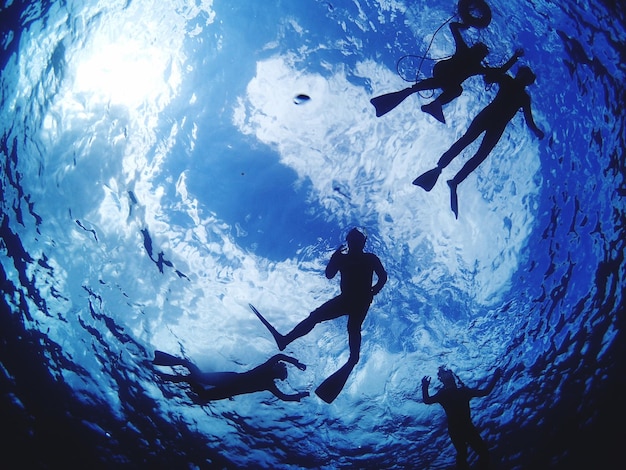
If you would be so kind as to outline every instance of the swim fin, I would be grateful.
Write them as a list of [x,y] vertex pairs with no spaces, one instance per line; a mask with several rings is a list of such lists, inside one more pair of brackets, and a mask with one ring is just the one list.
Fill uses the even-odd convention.
[[436,100],[428,104],[421,106],[421,110],[429,114],[435,118],[435,119],[444,124],[446,123],[441,104]]
[[454,180],[448,180],[447,183],[449,185],[451,193],[450,198],[451,196],[451,209],[455,215],[455,218],[458,219],[458,204],[457,189],[457,185],[452,181]]
[[153,361],[152,361],[154,365],[168,366],[183,365],[187,361],[169,354],[162,351],[156,350],[155,353],[155,357]]
[[430,191],[434,186],[438,178],[442,171],[442,168],[436,167],[424,173],[415,179],[411,184],[421,187],[427,191]]
[[326,379],[324,381],[314,392],[324,401],[329,404],[333,402],[342,390],[355,364],[347,363]]
[[278,347],[280,351],[285,350],[286,344],[284,344],[284,337],[270,324],[252,304],[248,304],[251,309],[272,335],[276,342]]
[[376,116],[379,117],[389,112],[397,106],[409,96],[418,91],[410,87],[409,87],[402,90],[375,97],[370,100],[371,104],[376,108]]

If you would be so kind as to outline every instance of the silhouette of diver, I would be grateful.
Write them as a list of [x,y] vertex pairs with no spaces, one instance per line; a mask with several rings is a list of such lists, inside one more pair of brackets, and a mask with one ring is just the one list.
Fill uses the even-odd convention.
[[[344,254],[345,246],[343,245],[333,253],[325,271],[326,277],[331,280],[339,271],[341,275],[341,293],[312,312],[290,332],[285,335],[280,334],[251,304],[250,307],[272,334],[280,350],[284,350],[288,344],[310,332],[316,324],[348,314],[347,330],[348,328],[350,354],[347,363],[323,382],[316,390],[316,394],[326,402],[331,403],[341,391],[350,373],[359,360],[361,341],[361,327],[374,296],[378,294],[387,281],[387,274],[379,258],[374,254],[364,252],[366,237],[354,227],[346,236],[348,251]],[[374,272],[378,281],[372,286]]]
[[284,362],[292,364],[302,371],[307,367],[294,358],[283,354],[277,354],[264,363],[249,371],[240,373],[236,372],[202,372],[197,366],[187,359],[178,358],[167,353],[156,350],[153,364],[163,366],[184,366],[191,372],[186,375],[173,375],[156,372],[163,380],[176,383],[187,382],[195,394],[194,403],[201,404],[210,401],[228,398],[238,395],[262,391],[270,391],[278,398],[285,401],[299,401],[303,398],[309,396],[309,392],[302,392],[290,395],[284,393],[277,388],[275,380],[284,380],[289,376]]
[[438,371],[438,377],[444,387],[431,397],[429,393],[430,377],[425,376],[422,380],[422,394],[424,403],[428,405],[438,403],[443,407],[447,417],[449,435],[457,452],[456,461],[458,469],[469,469],[467,461],[468,452],[467,447],[468,445],[476,451],[479,457],[479,468],[487,470],[489,463],[489,456],[488,447],[481,437],[478,431],[472,422],[469,402],[471,398],[487,396],[493,389],[497,381],[502,375],[498,367],[487,386],[483,389],[467,387],[457,378],[462,386],[457,387],[454,373],[442,365]]
[[541,140],[544,136],[543,131],[537,127],[532,116],[530,95],[524,89],[535,81],[536,77],[530,68],[522,65],[514,78],[507,74],[490,74],[485,77],[487,81],[499,84],[499,89],[493,101],[488,105],[474,118],[465,134],[458,139],[440,158],[436,167],[424,173],[414,180],[412,184],[420,186],[428,192],[432,189],[443,169],[470,144],[474,141],[484,132],[485,134],[476,153],[448,183],[451,193],[451,208],[458,219],[457,186],[486,159],[503,134],[506,127],[518,110],[522,108],[527,125]]
[[468,29],[469,25],[457,22],[451,22],[450,27],[455,43],[455,52],[450,58],[438,61],[433,68],[433,76],[417,82],[412,86],[403,90],[376,97],[369,101],[376,107],[376,115],[380,117],[394,108],[407,97],[416,92],[438,88],[442,90],[441,94],[430,103],[421,106],[421,110],[431,115],[440,122],[445,123],[442,107],[461,95],[463,91],[462,83],[472,76],[490,74],[495,72],[506,73],[523,53],[521,49],[516,50],[515,54],[501,67],[495,68],[484,66],[482,62],[488,54],[488,48],[484,43],[480,42],[470,47],[466,44],[461,35],[461,29]]

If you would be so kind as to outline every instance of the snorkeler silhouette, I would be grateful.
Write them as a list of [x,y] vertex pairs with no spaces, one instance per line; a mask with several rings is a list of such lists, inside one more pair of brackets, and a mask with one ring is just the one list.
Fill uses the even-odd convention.
[[[361,341],[361,327],[374,296],[380,292],[387,280],[387,274],[376,254],[363,252],[367,237],[354,227],[346,236],[348,252],[344,253],[345,246],[343,245],[333,253],[325,271],[326,277],[331,280],[339,271],[341,275],[341,293],[312,312],[290,332],[285,335],[280,334],[258,311],[253,305],[249,306],[273,336],[280,350],[284,350],[288,344],[310,332],[317,323],[348,315],[347,330],[348,328],[350,354],[347,363],[324,381],[316,390],[316,394],[327,403],[331,403],[341,391],[350,373],[359,360]],[[374,272],[378,281],[372,286]]]
[[[444,387],[431,397],[429,393],[430,377],[425,376],[422,380],[422,393],[424,404],[430,404],[438,403],[443,407],[447,417],[449,434],[457,453],[456,460],[458,469],[469,469],[467,458],[468,454],[467,445],[475,450],[479,457],[479,467],[487,470],[489,463],[489,456],[488,447],[481,437],[478,431],[472,422],[469,402],[471,398],[487,396],[493,389],[497,381],[502,375],[498,367],[487,386],[483,389],[466,387],[461,381],[451,370],[441,366],[438,371],[438,377]],[[458,380],[461,386],[457,386],[456,380]]]
[[499,89],[493,101],[488,105],[474,118],[465,134],[458,139],[440,158],[436,167],[424,173],[414,180],[412,184],[420,186],[428,192],[432,189],[443,169],[470,144],[474,141],[484,132],[485,134],[476,153],[448,183],[451,193],[451,208],[458,219],[457,186],[484,161],[502,136],[507,125],[515,115],[522,108],[527,125],[541,140],[544,136],[543,131],[537,127],[532,116],[530,95],[524,89],[535,81],[536,77],[530,68],[522,65],[514,78],[507,74],[490,74],[485,77],[486,81],[499,84]]
[[156,372],[163,380],[176,383],[187,382],[195,393],[194,402],[200,404],[210,401],[228,398],[238,395],[262,391],[268,391],[272,393],[278,398],[285,401],[299,401],[303,398],[309,396],[309,392],[302,392],[290,395],[284,393],[277,388],[274,380],[285,380],[288,375],[287,368],[283,362],[290,363],[303,371],[307,367],[294,358],[283,354],[277,354],[264,363],[249,371],[240,373],[236,372],[201,372],[199,368],[189,360],[176,357],[161,351],[155,351],[155,357],[152,364],[163,366],[183,366],[188,369],[190,373],[186,375],[173,375]]
[[433,68],[433,76],[417,82],[412,86],[396,92],[390,93],[373,98],[369,101],[376,107],[376,116],[380,117],[393,109],[411,94],[421,91],[434,89],[438,88],[442,90],[441,94],[430,103],[421,106],[421,110],[431,115],[440,122],[445,123],[442,107],[461,95],[463,91],[462,83],[470,77],[478,75],[483,75],[495,72],[506,73],[523,53],[521,49],[516,50],[513,56],[501,67],[495,68],[484,66],[482,62],[488,54],[488,48],[484,43],[480,42],[470,47],[466,44],[461,35],[461,29],[468,29],[469,25],[457,22],[451,22],[450,27],[455,43],[455,52],[450,58],[438,61]]

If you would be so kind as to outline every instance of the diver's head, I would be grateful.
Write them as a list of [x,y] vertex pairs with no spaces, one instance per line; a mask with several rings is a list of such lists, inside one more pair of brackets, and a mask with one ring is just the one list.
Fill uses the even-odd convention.
[[365,248],[366,239],[365,235],[355,228],[352,228],[346,237],[346,241],[348,245],[349,250],[361,251]]
[[456,383],[454,373],[449,369],[444,366],[440,366],[438,370],[438,378],[442,383],[446,387],[456,387]]
[[521,66],[518,70],[516,75],[516,79],[520,80],[525,86],[527,86],[534,83],[536,79],[536,76],[528,66]]
[[473,55],[481,60],[485,58],[488,54],[489,50],[487,45],[481,42],[479,42],[470,47],[470,51],[471,50]]
[[277,362],[272,368],[273,373],[275,379],[284,380],[286,379],[288,375],[287,368],[285,364],[281,362]]

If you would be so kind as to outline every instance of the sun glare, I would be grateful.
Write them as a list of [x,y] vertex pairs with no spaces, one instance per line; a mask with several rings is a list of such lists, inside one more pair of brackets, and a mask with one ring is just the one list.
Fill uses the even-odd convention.
[[129,40],[124,42],[106,44],[96,48],[94,52],[79,62],[77,66],[74,87],[74,93],[88,93],[108,103],[124,105],[130,108],[136,107],[147,101],[162,100],[169,101],[171,90],[176,87],[180,78],[165,51],[152,46],[147,46],[137,41]]

